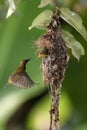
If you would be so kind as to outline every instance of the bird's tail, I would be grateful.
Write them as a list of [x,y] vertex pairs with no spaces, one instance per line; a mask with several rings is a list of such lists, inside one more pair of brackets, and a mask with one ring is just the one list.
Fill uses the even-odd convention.
[[8,87],[9,83],[7,82],[4,87],[4,89]]

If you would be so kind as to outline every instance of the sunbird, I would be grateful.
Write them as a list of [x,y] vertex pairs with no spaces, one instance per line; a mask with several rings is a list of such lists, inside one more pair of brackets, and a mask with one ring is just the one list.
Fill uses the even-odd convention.
[[38,58],[47,58],[48,57],[48,53],[49,53],[47,49],[45,48],[38,54]]
[[11,76],[9,76],[8,83],[8,84],[12,84],[18,87],[22,88],[26,88],[30,87],[34,85],[34,83],[27,73],[26,70],[26,66],[27,62],[31,60],[31,58],[27,59],[25,59],[21,61],[19,66],[14,73],[13,72]]

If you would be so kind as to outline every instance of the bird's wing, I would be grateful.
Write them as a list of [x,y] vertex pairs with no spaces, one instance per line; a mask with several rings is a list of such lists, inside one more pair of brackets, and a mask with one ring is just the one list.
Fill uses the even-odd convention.
[[19,73],[13,73],[9,78],[8,83],[10,83],[18,87],[25,88],[30,87],[34,85],[34,83],[31,79],[26,72],[23,72]]

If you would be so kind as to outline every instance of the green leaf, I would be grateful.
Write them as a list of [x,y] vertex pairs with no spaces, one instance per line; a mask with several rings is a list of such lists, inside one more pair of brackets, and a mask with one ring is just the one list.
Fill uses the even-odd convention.
[[87,32],[82,22],[82,20],[80,16],[75,12],[71,11],[67,8],[60,8],[61,13],[60,16],[62,19],[63,19],[69,24],[73,27],[75,28],[73,29],[76,29],[87,42]]
[[8,0],[9,4],[9,6],[6,17],[7,18],[12,15],[15,11],[16,10],[16,6],[14,2],[14,0]]
[[51,20],[51,18],[53,14],[54,13],[50,10],[46,10],[44,11],[37,16],[32,23],[32,24],[29,28],[30,31],[33,27],[35,27],[39,29],[46,29],[46,28],[49,24]]
[[62,36],[66,43],[66,46],[71,49],[73,57],[74,56],[79,62],[79,60],[81,56],[81,55],[85,55],[85,52],[83,47],[75,38],[72,34],[66,31],[62,30]]
[[52,0],[41,0],[40,5],[37,7],[40,8],[47,6],[47,5],[52,3],[54,1]]

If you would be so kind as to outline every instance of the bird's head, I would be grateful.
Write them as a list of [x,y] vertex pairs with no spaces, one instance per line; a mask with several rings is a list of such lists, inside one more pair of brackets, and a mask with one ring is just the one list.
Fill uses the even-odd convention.
[[16,72],[22,72],[26,70],[26,66],[27,62],[31,60],[31,58],[27,59],[25,59],[21,61],[19,66],[16,70]]
[[47,58],[48,56],[48,50],[45,48],[39,53],[38,58]]
[[27,59],[25,59],[20,62],[20,66],[26,66],[27,62],[31,60],[31,58]]

